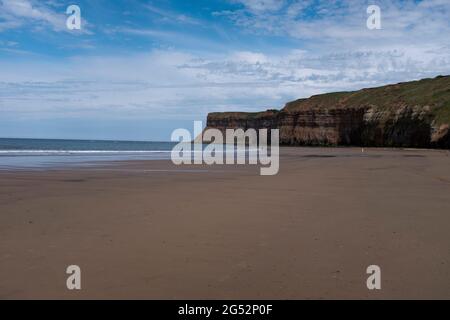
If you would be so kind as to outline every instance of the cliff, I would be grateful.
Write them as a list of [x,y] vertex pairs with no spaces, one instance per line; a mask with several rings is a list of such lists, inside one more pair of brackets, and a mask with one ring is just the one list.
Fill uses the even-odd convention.
[[216,128],[223,131],[228,128],[257,128],[280,129],[280,144],[287,145],[332,146],[339,145],[356,146],[392,147],[441,148],[450,149],[450,76],[440,76],[433,79],[426,79],[351,92],[341,92],[313,96],[307,99],[301,99],[287,103],[283,110],[272,110],[256,113],[229,112],[225,113],[209,113],[207,120],[207,128]]

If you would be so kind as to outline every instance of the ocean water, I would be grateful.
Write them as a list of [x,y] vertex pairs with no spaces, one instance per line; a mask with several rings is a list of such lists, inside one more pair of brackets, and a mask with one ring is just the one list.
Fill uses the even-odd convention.
[[131,141],[112,141],[90,140],[34,139],[22,139],[0,138],[0,169],[56,168],[66,166],[88,166],[97,165],[103,162],[134,160],[147,160],[170,159],[170,154],[175,142],[153,142]]

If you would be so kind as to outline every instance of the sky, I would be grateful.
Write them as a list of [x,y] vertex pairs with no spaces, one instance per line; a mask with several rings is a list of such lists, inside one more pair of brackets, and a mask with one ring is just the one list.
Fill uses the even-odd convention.
[[[281,109],[287,101],[327,92],[355,90],[363,88],[450,74],[450,0],[344,0],[163,0],[155,1],[133,0],[0,0],[0,137],[148,140],[169,141],[172,130],[179,128],[192,129],[194,120],[205,120],[208,112],[231,111],[257,111],[274,108]],[[81,8],[81,30],[69,30],[66,25],[68,6],[74,4]],[[381,29],[368,28],[367,21],[371,13],[366,10],[371,4],[380,7]]]

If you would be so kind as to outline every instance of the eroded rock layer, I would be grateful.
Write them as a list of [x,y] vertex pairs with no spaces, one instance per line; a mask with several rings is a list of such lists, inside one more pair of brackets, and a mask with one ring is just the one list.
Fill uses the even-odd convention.
[[450,76],[441,76],[436,78],[398,84],[352,92],[341,92],[314,96],[308,99],[302,99],[287,103],[281,111],[273,110],[257,113],[230,112],[226,113],[212,113],[207,116],[207,128],[216,128],[224,131],[228,128],[233,129],[240,128],[245,129],[252,128],[259,129],[264,128],[280,130],[280,144],[285,145],[298,145],[319,146],[334,145],[357,146],[391,147],[441,148],[450,149]]

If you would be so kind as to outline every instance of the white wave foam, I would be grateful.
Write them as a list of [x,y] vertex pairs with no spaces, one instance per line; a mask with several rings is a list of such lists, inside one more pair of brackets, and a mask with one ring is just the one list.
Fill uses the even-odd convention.
[[120,154],[124,155],[128,154],[130,155],[137,154],[141,154],[170,153],[170,150],[0,150],[0,155],[104,155],[108,154],[113,155]]

